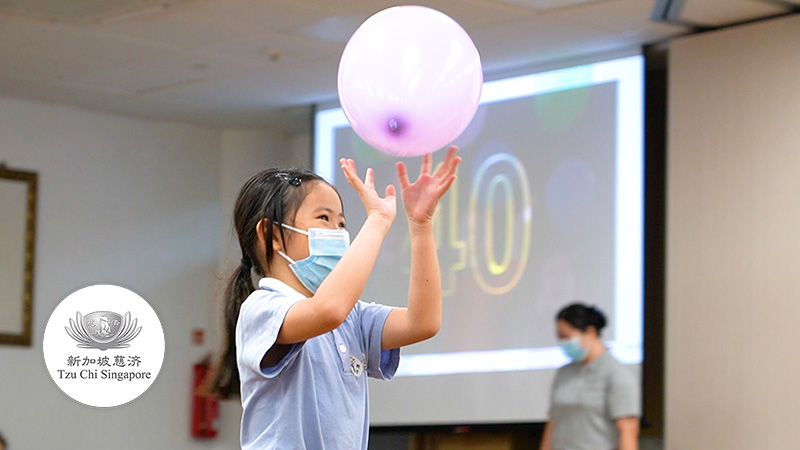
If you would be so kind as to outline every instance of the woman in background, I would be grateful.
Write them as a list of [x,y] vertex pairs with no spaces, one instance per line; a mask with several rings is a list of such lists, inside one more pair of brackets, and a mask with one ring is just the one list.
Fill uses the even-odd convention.
[[552,386],[549,420],[545,428],[540,450],[637,450],[641,410],[640,399],[640,387],[629,369],[614,359],[600,339],[600,333],[607,323],[603,313],[593,307],[575,303],[565,307],[556,315],[556,326],[559,345],[572,361],[558,370]]

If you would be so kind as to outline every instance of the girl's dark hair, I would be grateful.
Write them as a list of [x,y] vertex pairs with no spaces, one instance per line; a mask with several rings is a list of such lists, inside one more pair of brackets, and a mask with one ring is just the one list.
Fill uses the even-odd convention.
[[[299,169],[267,169],[255,175],[246,182],[238,195],[234,209],[234,224],[242,254],[240,264],[228,281],[225,291],[224,319],[225,325],[225,341],[226,345],[214,371],[213,385],[210,389],[211,393],[221,398],[228,398],[240,394],[240,382],[236,359],[235,332],[241,305],[255,289],[252,280],[251,268],[260,276],[265,276],[271,264],[274,253],[272,246],[275,230],[280,234],[280,241],[284,242],[284,229],[280,226],[271,226],[284,223],[292,226],[298,208],[309,192],[312,182],[327,182],[322,178],[309,170]],[[256,225],[265,219],[269,221],[269,226],[262,227],[266,244],[264,249],[266,268],[261,266],[258,257]]]
[[560,310],[556,316],[556,320],[564,320],[573,327],[584,332],[591,326],[595,328],[599,337],[602,329],[606,326],[606,319],[604,315],[600,310],[593,306],[589,306],[581,303],[573,303]]

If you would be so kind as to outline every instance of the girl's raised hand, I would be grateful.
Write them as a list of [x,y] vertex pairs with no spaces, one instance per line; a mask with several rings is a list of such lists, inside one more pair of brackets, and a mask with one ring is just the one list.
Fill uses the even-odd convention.
[[385,195],[382,199],[375,189],[374,180],[374,173],[372,168],[368,168],[363,182],[357,174],[354,159],[340,159],[341,167],[348,182],[356,191],[365,207],[368,216],[375,215],[385,219],[390,223],[394,220],[396,213],[396,194],[394,185],[388,185],[385,190]]
[[398,162],[396,166],[405,210],[410,223],[417,225],[423,225],[431,223],[439,200],[447,191],[456,178],[455,174],[462,158],[456,156],[457,146],[451,146],[448,150],[447,155],[442,165],[431,176],[432,162],[432,154],[426,154],[423,159],[419,177],[414,183],[410,183],[406,166],[403,162]]

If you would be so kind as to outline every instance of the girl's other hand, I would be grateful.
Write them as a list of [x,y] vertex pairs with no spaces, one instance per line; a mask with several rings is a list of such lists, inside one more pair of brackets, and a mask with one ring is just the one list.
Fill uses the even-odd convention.
[[432,162],[432,154],[426,154],[423,159],[419,177],[413,184],[409,182],[407,169],[404,163],[399,161],[396,165],[400,185],[404,207],[408,218],[412,225],[426,225],[432,223],[433,217],[440,198],[445,194],[456,178],[455,174],[461,161],[460,157],[456,156],[457,146],[451,146],[448,150],[447,155],[442,165],[431,176]]
[[382,218],[386,220],[390,223],[394,220],[396,213],[396,196],[395,187],[391,184],[386,187],[385,191],[385,195],[382,199],[375,189],[374,180],[374,173],[372,168],[368,168],[364,180],[360,179],[357,173],[354,160],[342,158],[340,159],[341,167],[348,182],[356,191],[365,207],[367,213],[367,217],[374,216]]

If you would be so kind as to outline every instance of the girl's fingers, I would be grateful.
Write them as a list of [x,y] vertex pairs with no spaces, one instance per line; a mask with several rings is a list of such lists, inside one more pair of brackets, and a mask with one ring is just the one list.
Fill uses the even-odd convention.
[[434,176],[438,178],[441,177],[450,170],[450,166],[451,166],[456,147],[451,145],[448,150],[447,154],[442,164],[436,169]]
[[[376,191],[374,183],[375,181],[374,170],[371,168],[367,168],[363,182],[358,176],[354,160],[343,158],[340,161],[341,167],[349,184],[355,188],[364,200],[370,191]],[[408,178],[406,165],[401,162],[397,162],[398,178],[402,187],[404,188],[410,185]],[[396,190],[394,185],[391,184],[386,187],[385,194],[386,197],[396,197]]]
[[438,197],[440,198],[445,194],[457,177],[455,176],[457,175],[450,175],[445,181],[439,188]]
[[345,175],[348,179],[352,177],[352,171],[347,160],[343,158],[340,161],[341,167]]
[[353,172],[355,166],[354,165],[354,161],[351,159],[342,158],[340,161],[342,168],[350,172]]
[[433,177],[436,178],[441,178],[443,175],[448,169],[448,165],[449,161],[446,159],[440,164],[439,164],[434,172]]
[[365,185],[369,186],[370,187],[374,187],[374,172],[372,168],[368,168],[366,172],[365,179]]
[[459,156],[457,156],[458,147],[454,146],[451,146],[448,150],[447,159],[449,160],[450,164],[449,166],[453,172],[455,169],[454,165],[455,166],[457,166],[461,159]]
[[[340,161],[342,169],[348,182],[359,194],[364,200],[370,191],[375,191],[374,180],[374,170],[371,168],[367,168],[363,182],[358,176],[354,160],[342,158]],[[387,195],[395,196],[395,189],[393,185],[389,185],[386,190]]]
[[347,180],[350,185],[359,192],[363,191],[364,187],[363,183],[357,175],[354,164],[352,160],[343,159],[339,161],[341,162],[342,166],[341,166]]
[[441,173],[437,173],[436,179],[437,178],[441,184],[442,183],[449,179],[452,176],[454,176],[461,161],[461,158],[457,156],[453,158],[450,158],[443,163]]
[[420,178],[424,175],[430,175],[431,171],[432,161],[432,157],[431,153],[430,153],[423,155],[423,159],[420,171]]
[[404,189],[411,184],[408,178],[408,174],[406,165],[402,162],[397,162],[396,165],[397,171],[397,175],[400,185],[401,189]]
[[340,160],[341,168],[348,182],[350,181],[351,175],[345,159],[343,158],[341,159]]
[[455,146],[451,146],[448,150],[448,152],[445,160],[447,169],[443,174],[444,178],[454,174],[457,167],[461,159],[456,154],[458,148]]
[[458,167],[460,164],[462,160],[460,157],[456,156],[452,161],[450,164],[450,170],[444,175],[447,176],[452,176],[456,174]]

